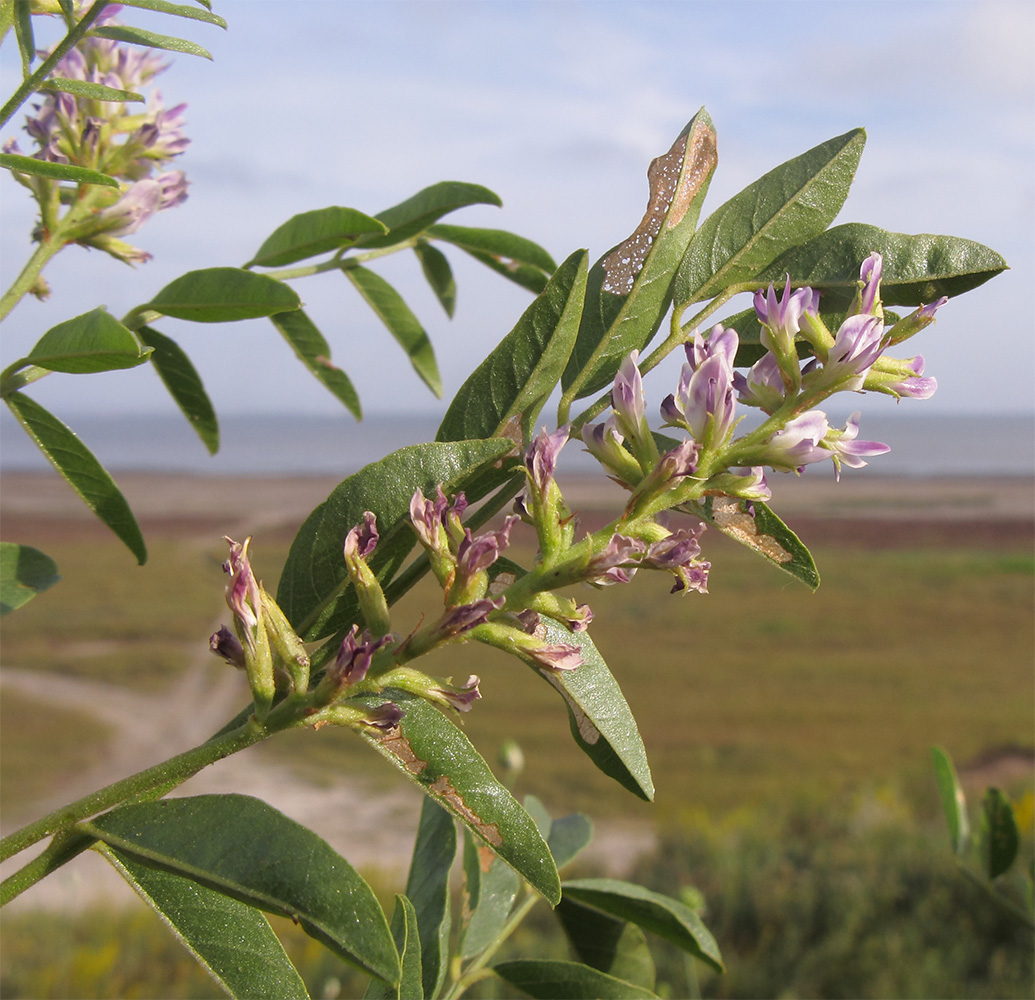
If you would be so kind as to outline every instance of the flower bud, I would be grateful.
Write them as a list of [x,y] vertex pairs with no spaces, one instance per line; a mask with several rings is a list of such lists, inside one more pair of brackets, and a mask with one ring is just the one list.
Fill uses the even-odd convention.
[[376,518],[373,512],[365,511],[363,524],[355,526],[349,530],[344,543],[343,552],[347,571],[356,591],[365,623],[374,635],[381,636],[391,632],[391,621],[387,602],[382,587],[368,564],[367,560],[377,547],[379,537],[376,527]]

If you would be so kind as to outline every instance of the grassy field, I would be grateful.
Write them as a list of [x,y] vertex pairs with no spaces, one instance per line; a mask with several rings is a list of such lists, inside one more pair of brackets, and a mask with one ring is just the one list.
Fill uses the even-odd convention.
[[[728,979],[705,984],[707,994],[733,996],[1024,996],[1031,983],[1026,951],[956,883],[938,824],[927,748],[939,742],[962,764],[996,748],[1031,747],[1035,696],[1032,668],[1035,565],[1028,544],[894,548],[821,544],[813,548],[824,580],[816,595],[712,532],[705,541],[713,566],[709,596],[670,597],[665,576],[641,573],[631,586],[583,594],[597,612],[592,631],[640,723],[658,791],[656,805],[640,803],[597,772],[570,740],[565,709],[553,690],[517,661],[470,644],[428,659],[428,672],[481,675],[484,698],[464,720],[467,733],[491,762],[506,738],[519,741],[527,763],[514,791],[536,793],[557,813],[577,808],[594,816],[657,823],[662,844],[636,874],[656,888],[695,884],[709,902],[708,918],[732,964]],[[140,570],[107,538],[67,540],[55,551],[64,579],[57,589],[4,622],[3,666],[108,681],[157,698],[206,653],[207,636],[224,612],[220,545],[158,538],[148,568]],[[218,996],[150,913],[45,916],[48,949],[39,951],[40,924],[31,917],[5,917],[1,994],[6,997]],[[30,808],[58,779],[101,758],[110,732],[82,710],[7,692],[0,704],[0,779],[5,816]],[[345,771],[393,786],[403,782],[350,733],[327,730],[285,735],[251,752],[291,763],[317,783]],[[314,995],[355,995],[349,972],[288,927],[289,949],[304,962]],[[397,608],[397,629],[406,631],[441,598],[423,585]],[[269,587],[286,553],[286,541],[259,538],[256,565]],[[1031,855],[1031,768],[1011,788],[1020,803]],[[680,968],[663,958],[659,970],[672,996],[684,995]],[[541,952],[541,937],[522,941]],[[551,933],[536,922],[529,934]]]

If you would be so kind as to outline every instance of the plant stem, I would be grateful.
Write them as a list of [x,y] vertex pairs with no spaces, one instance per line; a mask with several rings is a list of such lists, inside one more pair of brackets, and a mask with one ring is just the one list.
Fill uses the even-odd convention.
[[[271,732],[251,718],[244,725],[143,771],[107,786],[61,808],[11,834],[0,841],[0,862],[49,836],[102,811],[124,803],[133,798],[146,797],[157,791],[163,794],[185,781],[206,766],[263,740]],[[43,875],[44,870],[17,891],[22,891]]]
[[484,977],[482,970],[499,948],[516,929],[534,906],[539,902],[540,897],[532,889],[527,889],[528,896],[512,915],[491,944],[472,962],[454,982],[449,990],[440,1000],[456,1000],[475,982]]
[[42,241],[29,259],[22,271],[9,288],[0,299],[0,320],[5,319],[18,303],[28,292],[46,265],[65,245],[64,240],[53,235]]
[[86,34],[89,28],[112,0],[98,0],[62,40],[32,75],[26,78],[0,111],[0,127],[6,124],[26,99],[37,90],[52,70],[68,51],[74,47]]

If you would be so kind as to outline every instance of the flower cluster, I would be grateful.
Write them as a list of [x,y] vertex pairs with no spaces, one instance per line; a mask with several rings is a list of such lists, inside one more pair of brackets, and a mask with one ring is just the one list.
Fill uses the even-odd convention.
[[[182,203],[187,198],[187,181],[183,171],[169,169],[170,162],[186,150],[190,141],[184,133],[184,104],[166,109],[158,91],[152,91],[144,111],[136,111],[137,103],[105,101],[58,91],[47,92],[26,121],[25,130],[37,145],[33,158],[97,170],[124,182],[118,190],[93,185],[87,188],[87,210],[65,220],[63,240],[101,249],[128,263],[149,261],[151,255],[118,239],[135,232],[155,213]],[[89,36],[62,58],[54,72],[60,78],[91,83],[138,94],[169,66],[153,50],[136,48],[105,38]],[[57,220],[48,216],[47,207],[56,186],[62,202],[73,203],[73,191],[39,175],[15,174],[16,178],[32,191],[44,212],[38,239],[54,230]],[[16,139],[4,144],[4,152],[21,154]],[[111,23],[111,14],[106,12],[98,21]]]

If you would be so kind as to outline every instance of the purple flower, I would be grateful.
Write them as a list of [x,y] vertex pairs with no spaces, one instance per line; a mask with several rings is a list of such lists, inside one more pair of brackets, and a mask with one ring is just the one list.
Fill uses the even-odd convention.
[[856,307],[853,311],[861,314],[883,316],[879,294],[882,271],[882,255],[877,252],[873,252],[864,260],[860,270],[860,280],[863,284],[860,290]]
[[734,373],[733,386],[737,392],[740,401],[748,405],[757,406],[771,414],[783,404],[786,390],[776,357],[768,351],[748,370],[746,376],[739,373]]
[[508,515],[505,519],[502,527],[499,531],[486,532],[478,536],[472,536],[470,529],[464,528],[464,538],[458,547],[457,560],[457,577],[467,579],[477,573],[485,570],[495,562],[500,552],[509,545],[509,536],[514,524],[521,519],[516,515]]
[[435,500],[428,500],[419,489],[413,496],[410,505],[410,516],[412,524],[423,546],[433,551],[440,551],[448,545],[444,529],[448,501],[439,484]]
[[671,593],[696,591],[702,593],[707,593],[707,580],[710,563],[701,561],[700,537],[703,527],[696,529],[681,528],[649,546],[643,560],[642,565],[671,572],[677,577]]
[[615,415],[613,413],[604,423],[584,425],[582,429],[582,439],[590,453],[609,470],[617,475],[620,481],[630,485],[636,485],[643,477],[643,471],[636,459],[623,445],[624,438],[617,428]]
[[809,410],[789,421],[785,427],[774,435],[765,447],[763,461],[772,467],[793,470],[799,470],[806,465],[831,458],[830,452],[821,445],[830,428],[825,414],[818,410]]
[[360,636],[358,625],[353,624],[351,631],[345,637],[333,662],[327,669],[327,673],[341,689],[358,683],[364,679],[373,659],[374,654],[381,648],[393,640],[393,636],[387,635],[375,640],[366,629]]
[[570,425],[566,424],[550,434],[545,427],[527,451],[524,459],[530,480],[540,497],[545,496],[553,480],[558,454],[568,440],[570,432]]
[[575,670],[583,661],[580,647],[567,644],[548,644],[544,643],[527,647],[524,652],[534,664],[541,669],[554,672]]
[[368,726],[386,732],[390,731],[398,727],[405,713],[395,702],[387,702],[382,705],[368,711],[362,722]]
[[922,355],[918,355],[911,359],[900,360],[883,357],[876,367],[872,369],[867,377],[864,387],[896,396],[923,399],[931,398],[937,388],[937,380],[933,377],[924,377],[925,363]]
[[363,524],[355,526],[349,530],[344,543],[344,553],[346,560],[353,559],[368,559],[373,553],[379,541],[379,537],[376,526],[376,515],[370,511],[365,511],[363,515]]
[[604,548],[598,553],[590,557],[586,567],[585,580],[595,586],[606,586],[618,583],[626,583],[630,581],[646,548],[645,543],[636,539],[615,533]]
[[867,463],[864,459],[887,453],[891,448],[885,443],[858,440],[860,411],[856,411],[849,417],[844,430],[839,431],[834,429],[829,430],[825,438],[825,444],[834,462],[836,475],[839,480],[841,464],[852,468],[863,468]]
[[482,698],[479,690],[480,678],[476,675],[470,675],[465,685],[457,687],[443,685],[430,688],[428,694],[433,698],[446,704],[459,712],[466,712],[470,711],[473,701]]
[[633,452],[637,454],[641,444],[646,445],[652,440],[645,416],[645,400],[641,375],[638,368],[639,351],[634,350],[625,359],[620,366],[616,375],[611,395],[611,400],[617,428],[632,447]]
[[772,496],[762,465],[752,467],[732,467],[724,473],[712,477],[709,481],[709,487],[720,491],[724,494],[751,500],[768,501]]
[[239,639],[223,624],[218,631],[211,636],[209,642],[210,650],[218,655],[228,663],[243,670],[246,666],[244,651]]
[[848,390],[860,389],[870,368],[879,357],[883,348],[884,330],[882,317],[864,313],[847,317],[837,332],[834,344],[830,349],[819,380],[829,387],[840,384],[844,379],[849,380],[842,387]]
[[778,299],[772,283],[765,294],[760,290],[754,295],[754,307],[762,328],[760,336],[761,344],[781,359],[785,359],[794,354],[794,338],[799,333],[802,314],[807,311],[815,312],[818,307],[818,293],[806,286],[791,292],[791,279],[788,275],[782,299]]
[[223,570],[232,578],[226,587],[226,602],[245,631],[249,639],[253,638],[255,630],[259,624],[262,604],[260,587],[253,574],[248,557],[248,547],[251,541],[249,536],[242,544],[224,536],[224,540],[230,545],[230,556],[223,564]]
[[432,629],[431,645],[437,645],[487,622],[491,613],[502,608],[505,602],[502,597],[497,599],[481,598],[470,603],[449,607]]
[[716,324],[712,329],[706,339],[696,332],[693,342],[688,342],[683,346],[691,369],[696,369],[708,358],[715,355],[724,357],[729,367],[733,368],[739,344],[739,336],[735,328],[723,328],[721,324]]

